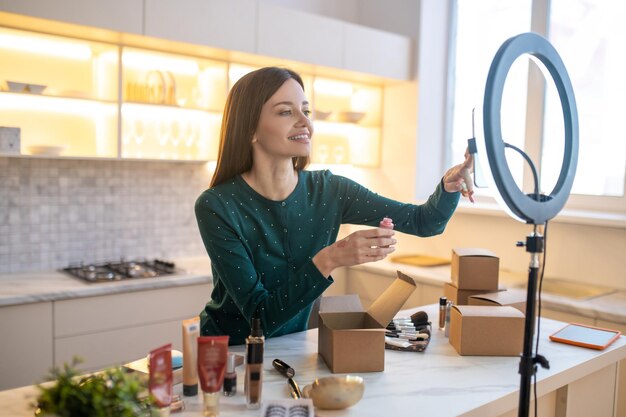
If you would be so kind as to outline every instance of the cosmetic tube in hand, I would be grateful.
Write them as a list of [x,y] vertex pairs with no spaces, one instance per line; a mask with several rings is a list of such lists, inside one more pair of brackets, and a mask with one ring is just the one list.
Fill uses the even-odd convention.
[[[380,221],[379,226],[380,228],[393,230],[394,226],[392,219],[387,217],[385,217]],[[382,246],[380,247],[386,248],[390,247],[388,246]]]

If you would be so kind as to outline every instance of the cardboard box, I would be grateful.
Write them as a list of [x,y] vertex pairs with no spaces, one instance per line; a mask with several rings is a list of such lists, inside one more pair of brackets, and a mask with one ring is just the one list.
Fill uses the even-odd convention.
[[[138,377],[139,381],[147,387],[149,383],[149,360],[148,356],[123,365],[122,368],[126,371],[135,373]],[[174,385],[182,383],[183,375],[183,371],[182,366],[176,368],[172,370],[173,378],[173,383]],[[182,363],[182,352],[176,350],[172,350],[172,359],[173,365],[177,357],[178,361]]]
[[323,358],[332,373],[376,372],[384,371],[385,340],[384,335],[386,327],[415,289],[416,285],[413,279],[397,270],[397,278],[369,308],[365,311],[357,295],[336,296],[322,297],[320,305],[319,318],[318,352]]
[[526,305],[527,293],[525,290],[517,289],[511,289],[504,291],[494,292],[475,295],[471,295],[468,300],[468,305],[500,306],[510,306],[516,308],[524,314],[526,313]]
[[454,248],[452,251],[451,274],[452,283],[459,289],[468,290],[477,290],[496,291],[498,288],[499,264],[499,258],[492,252],[486,249],[472,248]]
[[456,305],[468,305],[468,301],[470,296],[481,294],[485,293],[485,290],[467,290],[459,289],[451,283],[445,283],[443,292],[448,301],[452,301]]
[[525,316],[518,310],[510,306],[471,306],[454,306],[451,310],[449,342],[460,355],[491,356],[519,356],[523,349],[523,343]]

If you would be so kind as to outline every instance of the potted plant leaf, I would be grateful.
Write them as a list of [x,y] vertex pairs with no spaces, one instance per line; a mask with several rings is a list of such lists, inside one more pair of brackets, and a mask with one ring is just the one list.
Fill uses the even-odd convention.
[[63,368],[54,367],[49,376],[54,382],[50,384],[38,385],[40,392],[37,401],[35,415],[40,416],[77,417],[87,416],[94,417],[133,417],[149,415],[149,405],[147,399],[140,399],[140,393],[145,391],[136,376],[125,372],[120,368],[111,368],[97,373],[80,376],[76,366],[80,360],[76,357],[71,364],[64,364]]

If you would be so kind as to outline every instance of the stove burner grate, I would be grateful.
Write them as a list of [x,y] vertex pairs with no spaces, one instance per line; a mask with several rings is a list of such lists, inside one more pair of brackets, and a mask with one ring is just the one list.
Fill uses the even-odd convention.
[[64,272],[88,282],[108,282],[139,278],[147,278],[171,275],[179,272],[173,262],[157,259],[151,260],[139,260],[125,261],[123,260],[112,262],[85,264],[81,262],[80,264],[72,264],[61,270]]

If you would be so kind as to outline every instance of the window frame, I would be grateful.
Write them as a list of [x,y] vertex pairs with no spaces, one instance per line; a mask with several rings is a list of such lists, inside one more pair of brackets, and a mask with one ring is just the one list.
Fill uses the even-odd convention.
[[[546,80],[537,65],[529,65],[528,84],[528,95],[526,105],[525,138],[524,150],[538,167],[541,162],[541,151],[543,143],[543,124],[545,108]],[[580,217],[581,219],[596,218],[602,219],[607,217],[618,218],[618,223],[626,225],[626,179],[622,196],[599,196],[575,194],[571,194],[563,210],[566,216]],[[445,108],[444,151],[445,159],[448,165],[454,163],[452,153],[453,110],[451,104],[455,92],[454,76],[456,49],[458,0],[450,0],[448,44],[448,54],[447,95],[449,99]],[[532,0],[531,13],[531,30],[549,39],[549,28],[550,0]],[[523,188],[530,189],[533,180],[529,170],[524,168],[523,181]],[[495,197],[480,196],[480,201],[486,204],[482,206],[495,206]],[[461,204],[465,207],[471,207],[471,204]]]

